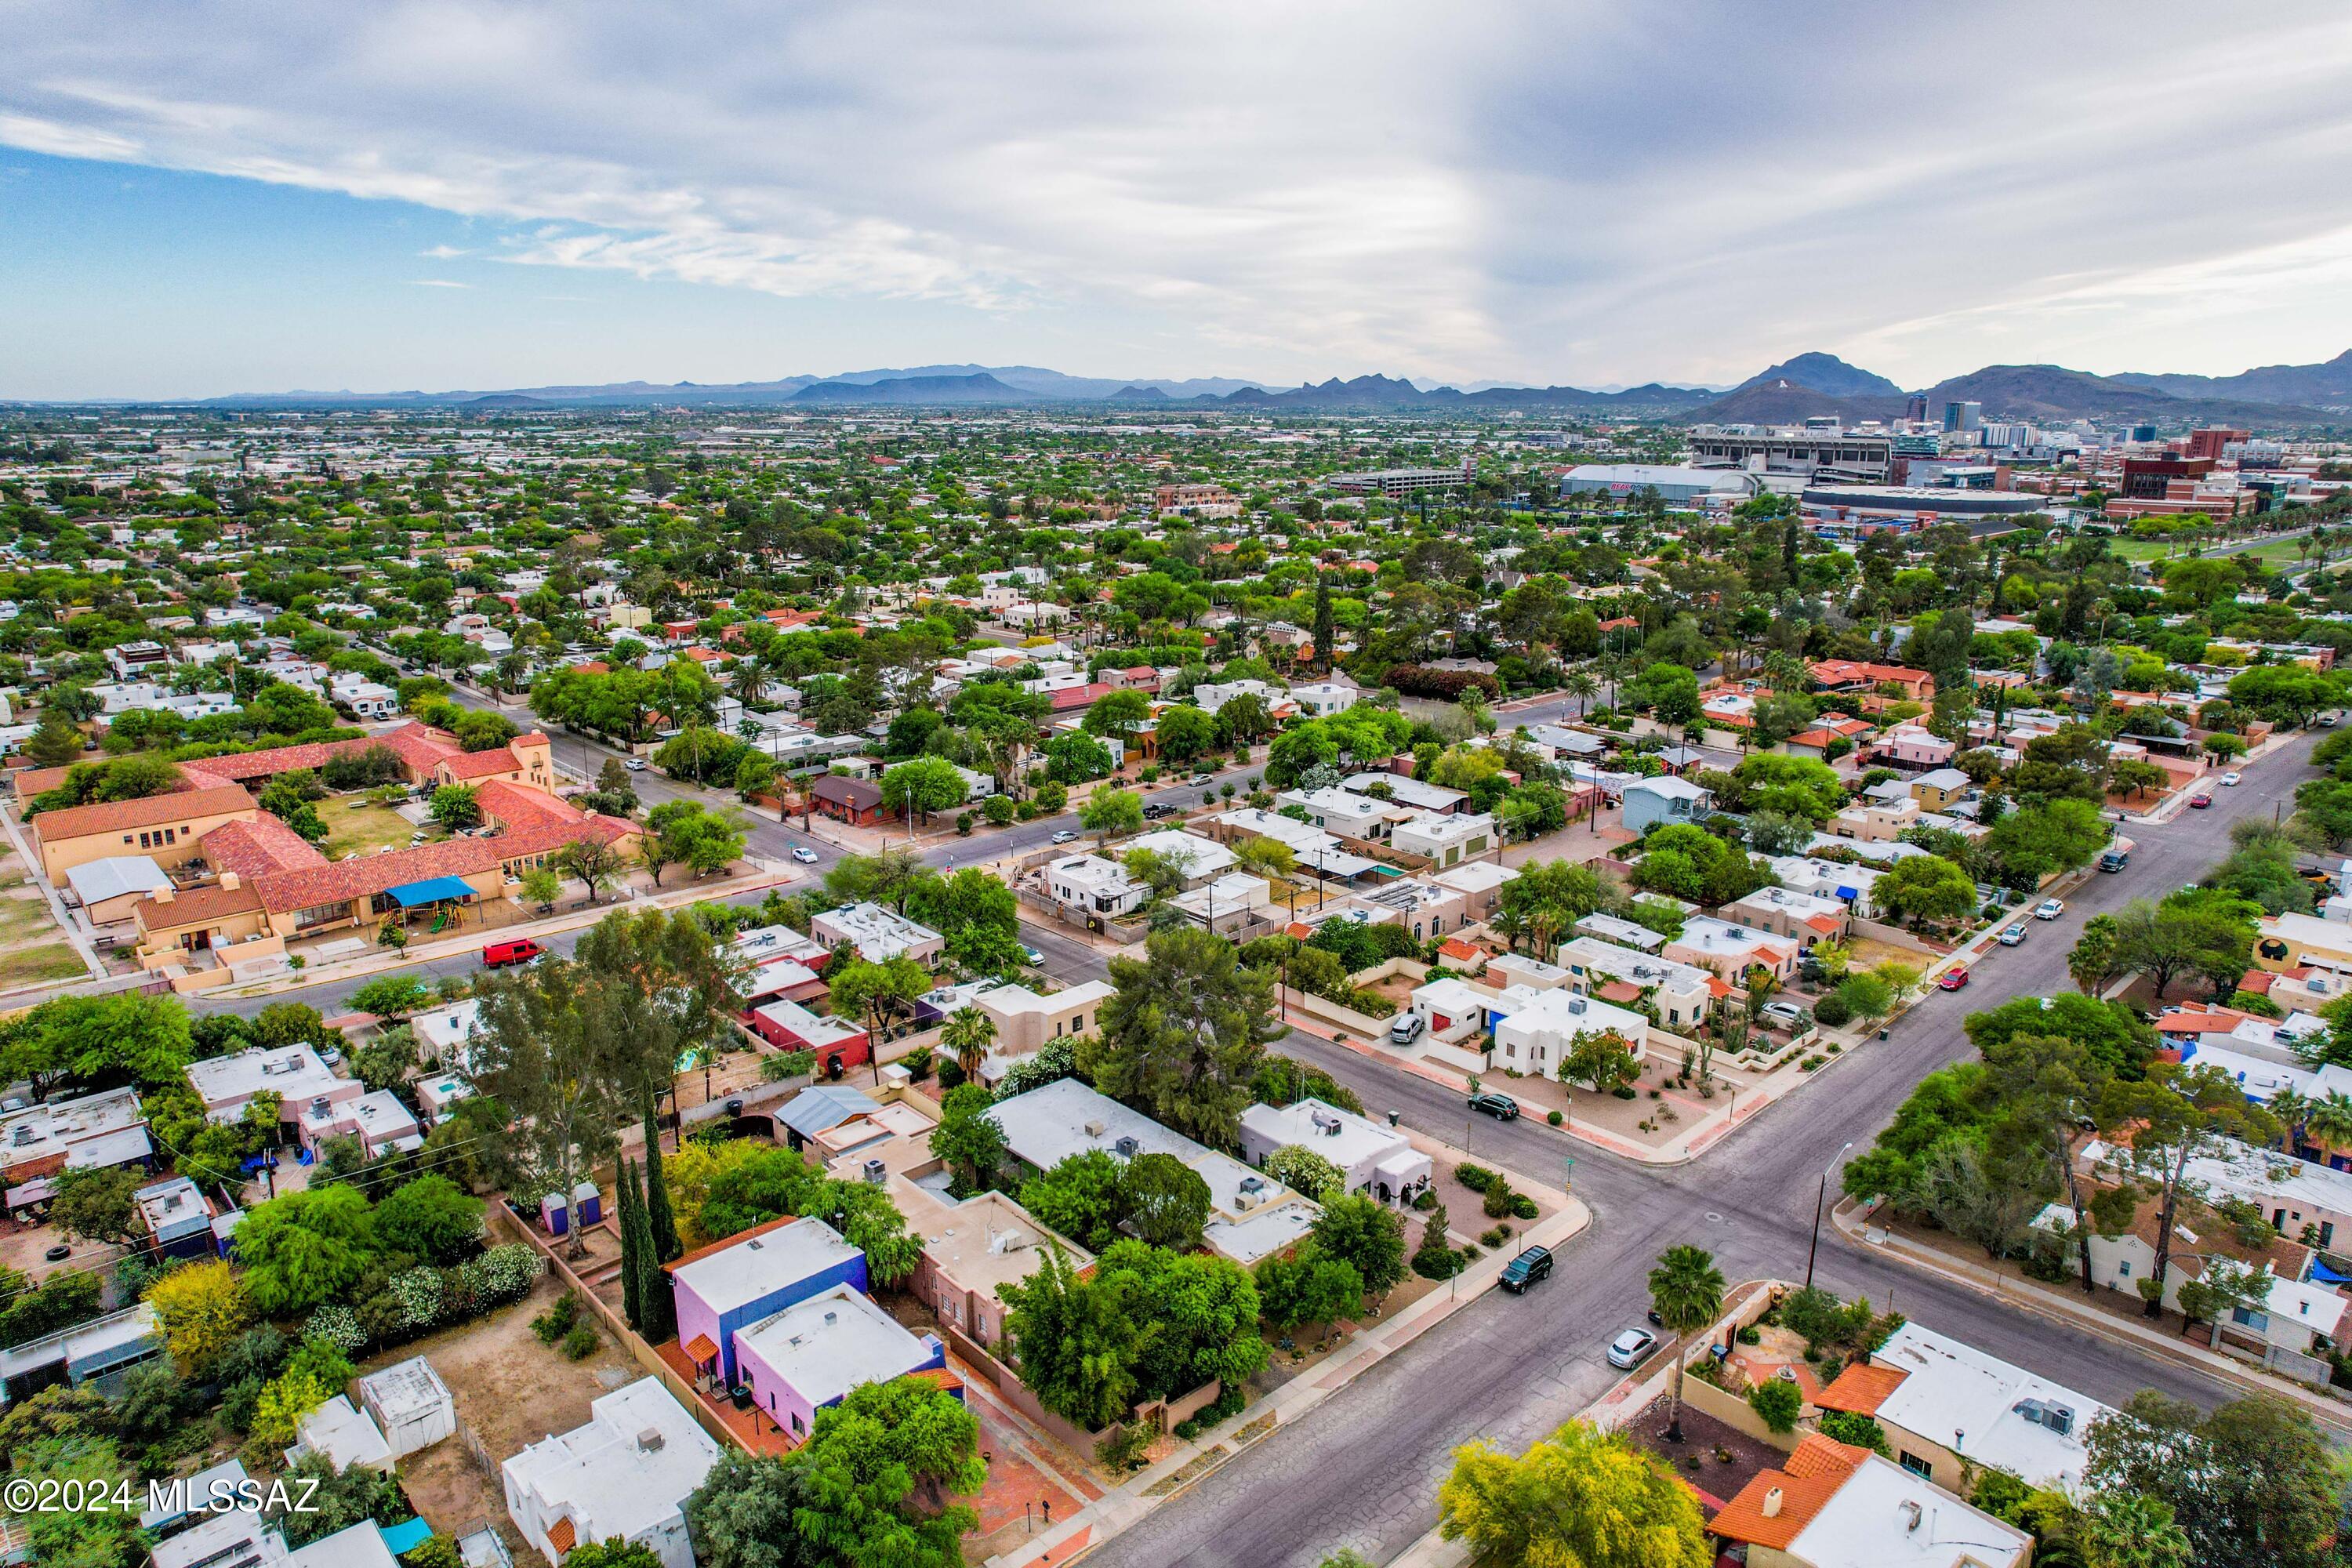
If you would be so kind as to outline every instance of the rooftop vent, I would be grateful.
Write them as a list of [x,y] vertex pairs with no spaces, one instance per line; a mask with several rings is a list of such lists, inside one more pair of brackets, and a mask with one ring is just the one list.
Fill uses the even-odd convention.
[[834,1325],[837,1320],[837,1313],[832,1310],[826,1310],[823,1316],[823,1321],[827,1325]]
[[1088,1138],[1100,1138],[1106,1131],[1105,1124],[1100,1120],[1091,1120],[1084,1123],[1084,1131]]
[[666,1441],[664,1435],[658,1427],[648,1426],[639,1433],[636,1439],[636,1445],[640,1451],[649,1453],[662,1451]]
[[749,1249],[753,1250],[762,1249],[762,1243],[760,1238],[755,1237],[749,1240],[746,1245]]
[[1784,1500],[1784,1489],[1779,1487],[1774,1487],[1768,1489],[1763,1501],[1761,1511],[1765,1518],[1777,1518],[1780,1513]]

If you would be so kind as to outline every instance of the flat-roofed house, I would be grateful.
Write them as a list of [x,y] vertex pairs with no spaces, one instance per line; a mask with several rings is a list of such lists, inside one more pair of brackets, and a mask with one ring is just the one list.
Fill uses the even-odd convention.
[[819,1410],[836,1404],[859,1385],[921,1373],[940,1373],[941,1384],[961,1400],[961,1381],[945,1373],[945,1346],[936,1335],[915,1336],[865,1294],[840,1284],[735,1331],[736,1353],[755,1409],[796,1440],[807,1437]]
[[688,1358],[723,1390],[740,1382],[735,1336],[738,1331],[837,1286],[867,1289],[866,1255],[820,1218],[780,1218],[662,1266],[670,1281],[680,1344]]
[[696,1568],[682,1506],[719,1460],[719,1446],[657,1379],[646,1377],[595,1399],[588,1424],[527,1447],[502,1464],[501,1476],[509,1514],[526,1541],[557,1568],[576,1544],[615,1538],[648,1548],[665,1568]]

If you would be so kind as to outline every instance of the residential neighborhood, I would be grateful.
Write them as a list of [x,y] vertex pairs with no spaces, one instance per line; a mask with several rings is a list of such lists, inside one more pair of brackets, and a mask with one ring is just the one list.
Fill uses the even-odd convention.
[[2316,7],[1884,13],[1225,8],[405,8],[60,7],[31,0],[0,75],[0,1564],[137,1568],[2345,1568],[2352,1549],[2352,377],[2344,290],[2343,16]]

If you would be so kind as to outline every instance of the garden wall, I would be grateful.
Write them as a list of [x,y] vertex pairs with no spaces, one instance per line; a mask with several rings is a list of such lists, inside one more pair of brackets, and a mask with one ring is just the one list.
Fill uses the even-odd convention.
[[1915,952],[1929,962],[1941,961],[1947,954],[1928,946],[1909,932],[1898,927],[1857,918],[1852,923],[1853,933],[1857,936]]
[[[1684,1400],[1686,1405],[1750,1437],[1785,1451],[1793,1451],[1802,1433],[1795,1428],[1785,1434],[1774,1434],[1741,1395],[1735,1394],[1696,1377],[1685,1376]],[[1801,1415],[1814,1415],[1819,1413],[1810,1405],[1801,1407]]]
[[1388,1020],[1374,1020],[1337,1003],[1285,987],[1277,987],[1288,1008],[1330,1024],[1341,1030],[1367,1039],[1375,1038],[1384,1034],[1388,1026]]

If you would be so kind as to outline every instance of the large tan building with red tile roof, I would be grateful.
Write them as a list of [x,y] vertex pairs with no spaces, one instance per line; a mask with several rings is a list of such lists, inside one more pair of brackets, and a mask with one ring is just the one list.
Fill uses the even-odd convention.
[[215,783],[140,799],[102,803],[42,812],[29,825],[39,848],[44,873],[54,886],[73,868],[107,857],[145,855],[168,870],[196,857],[202,837],[230,823],[252,821],[258,809],[247,791],[236,784]]

